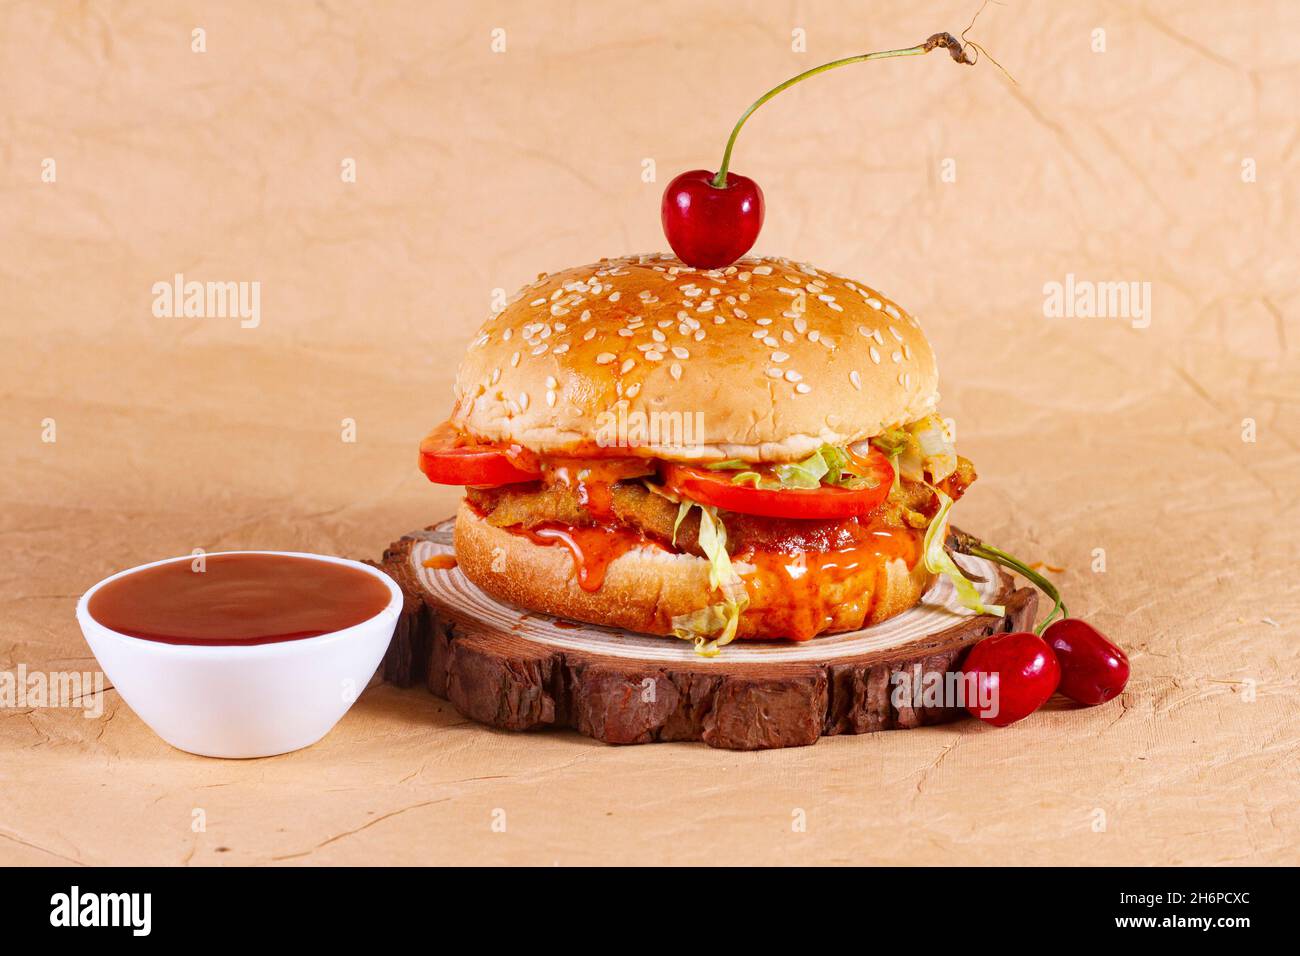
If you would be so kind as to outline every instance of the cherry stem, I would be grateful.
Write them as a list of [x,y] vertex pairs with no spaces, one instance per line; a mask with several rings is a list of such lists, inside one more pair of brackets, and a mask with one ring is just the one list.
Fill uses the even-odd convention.
[[734,144],[744,124],[756,110],[779,93],[808,78],[835,68],[855,63],[904,56],[923,55],[937,48],[947,49],[956,62],[974,66],[975,58],[969,58],[961,42],[946,32],[933,35],[921,44],[912,47],[857,55],[829,62],[808,70],[784,82],[765,93],[746,110],[734,127],[727,142],[720,167],[711,184],[717,188],[727,188],[727,175]]
[[1054,604],[1053,609],[1035,629],[1035,633],[1039,635],[1055,620],[1058,613],[1062,620],[1069,617],[1068,611],[1059,590],[1050,580],[1015,557],[966,533],[950,529],[947,544],[958,552],[985,558],[1017,572],[1037,586]]

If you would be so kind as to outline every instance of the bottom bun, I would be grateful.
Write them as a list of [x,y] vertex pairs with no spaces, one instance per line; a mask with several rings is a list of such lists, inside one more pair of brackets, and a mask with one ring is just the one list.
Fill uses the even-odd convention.
[[[457,516],[454,539],[458,564],[469,580],[496,599],[553,616],[649,634],[672,636],[671,618],[691,612],[717,600],[709,586],[709,562],[694,555],[672,553],[652,545],[632,549],[610,562],[601,588],[589,592],[578,585],[573,557],[565,546],[536,544],[530,538],[490,525],[462,501]],[[785,587],[786,579],[737,558],[732,563],[747,583],[751,601],[739,622],[738,639],[805,639],[817,633],[853,630],[882,621],[916,605],[933,579],[920,560],[911,567],[898,557],[873,561],[856,573],[807,575]]]

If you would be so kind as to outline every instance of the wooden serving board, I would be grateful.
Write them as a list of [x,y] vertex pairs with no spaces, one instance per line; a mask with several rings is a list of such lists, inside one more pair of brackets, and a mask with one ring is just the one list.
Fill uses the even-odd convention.
[[381,565],[405,590],[406,607],[383,665],[384,678],[403,687],[422,683],[468,718],[499,728],[518,731],[565,725],[597,740],[616,744],[700,740],[714,747],[749,750],[814,744],[820,736],[912,728],[951,720],[965,713],[960,708],[902,704],[891,701],[897,674],[916,678],[958,670],[967,649],[981,638],[998,631],[1027,629],[1033,622],[1038,600],[1032,588],[1015,589],[1009,576],[992,563],[964,555],[960,559],[987,603],[1006,605],[1006,617],[976,615],[960,607],[948,579],[940,578],[917,607],[868,629],[819,637],[805,643],[735,641],[714,658],[699,657],[689,642],[564,621],[497,602],[473,585],[458,568],[427,568],[428,559],[453,555],[453,518],[396,540],[386,551]]

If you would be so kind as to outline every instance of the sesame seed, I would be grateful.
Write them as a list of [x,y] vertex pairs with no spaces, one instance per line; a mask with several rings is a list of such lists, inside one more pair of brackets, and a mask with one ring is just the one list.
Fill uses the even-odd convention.
[[802,380],[801,374],[794,370],[789,370],[785,372],[784,377],[787,382],[796,383]]
[[770,377],[775,378],[781,378],[783,374],[782,370],[778,368],[770,367],[766,370],[766,374]]
[[534,301],[530,302],[530,306],[535,307],[539,307],[547,303],[547,299],[544,297],[533,300]]
[[788,344],[794,342],[795,338],[794,334],[789,330],[783,330],[782,335],[782,340]]
[[898,309],[892,304],[885,304],[884,311],[894,319],[900,319],[901,315]]
[[655,342],[666,342],[666,337],[663,332],[655,328],[652,332],[652,337]]
[[634,383],[627,388],[626,393],[627,397],[634,398],[639,392],[641,387],[641,383]]
[[769,326],[773,321],[771,318],[763,317],[756,320],[756,323],[760,326]]
[[684,360],[689,358],[689,353],[686,348],[679,346],[675,346],[671,349],[676,358]]
[[766,265],[760,265],[753,268],[752,272],[757,275],[770,275],[773,271],[771,267]]
[[499,367],[493,369],[490,380],[490,384],[496,385],[500,378],[501,370]]
[[590,320],[591,316],[591,310],[584,310],[579,317],[581,322],[586,322]]
[[881,359],[878,351],[874,345],[869,347],[870,356],[874,364],[880,364]]
[[789,354],[781,351],[777,351],[772,353],[770,357],[773,362],[782,363],[789,359]]
[[531,355],[538,356],[544,353],[548,350],[549,346],[543,343],[534,348],[531,352]]
[[891,361],[896,364],[901,362],[902,358],[902,354],[900,350],[896,350],[891,353]]
[[526,411],[529,405],[530,399],[528,393],[520,393],[518,403],[521,409]]
[[807,336],[809,341],[815,343],[819,341],[821,334],[819,330],[814,329],[809,332]]
[[620,374],[627,374],[635,365],[635,359],[629,357],[623,361],[620,367]]
[[670,373],[674,380],[680,380],[682,373],[682,369],[681,365],[677,363],[673,363],[670,367]]
[[514,331],[510,328],[506,328],[503,333],[502,337],[503,341],[509,341]]
[[594,327],[587,330],[583,337],[583,341],[590,341],[595,335],[598,330]]
[[866,300],[866,304],[873,309],[878,311],[882,308],[882,304],[879,299],[872,297],[868,297]]
[[570,344],[566,343],[556,347],[552,351],[552,355],[559,355],[563,354],[569,350]]
[[748,314],[743,310],[739,308],[735,308],[733,311],[734,316],[738,318],[743,320],[748,318]]
[[615,291],[608,298],[608,302],[614,303],[618,301],[621,297],[621,292]]
[[558,383],[555,377],[548,375],[545,381],[546,387],[551,390],[553,390],[557,387]]
[[700,329],[695,332],[693,337],[696,342],[699,342],[704,340],[706,336],[706,333],[704,329]]
[[898,329],[891,325],[889,327],[889,331],[897,341],[902,342],[903,338],[902,334],[900,333]]
[[769,336],[763,339],[764,345],[770,348],[776,348],[779,343],[774,337]]
[[645,358],[649,361],[658,361],[662,360],[664,353],[656,351],[650,351],[645,353]]
[[862,386],[860,373],[856,370],[852,370],[849,374],[849,378],[854,388],[860,391]]
[[834,311],[843,312],[843,308],[837,303],[832,301],[828,303],[828,307]]
[[613,353],[607,352],[602,352],[597,355],[596,359],[596,363],[600,365],[605,365],[611,363],[616,360],[617,356]]
[[796,393],[807,394],[811,392],[811,386],[806,383],[801,382],[795,386]]
[[794,328],[797,333],[801,335],[805,333],[807,329],[807,322],[805,318],[801,316],[794,318]]

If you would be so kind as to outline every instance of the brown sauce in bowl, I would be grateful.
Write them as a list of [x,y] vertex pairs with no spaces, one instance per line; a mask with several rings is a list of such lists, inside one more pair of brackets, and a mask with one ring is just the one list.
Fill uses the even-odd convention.
[[129,573],[97,589],[86,606],[91,617],[106,628],[140,639],[178,645],[257,645],[310,638],[339,631],[371,619],[387,607],[392,595],[383,581],[355,567],[311,558],[279,554],[234,553],[170,562]]

